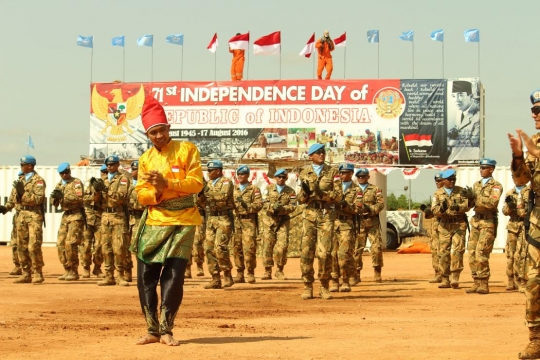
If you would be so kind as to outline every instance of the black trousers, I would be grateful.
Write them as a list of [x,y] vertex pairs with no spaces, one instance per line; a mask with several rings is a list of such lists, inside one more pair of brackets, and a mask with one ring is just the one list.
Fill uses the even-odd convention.
[[[157,336],[168,334],[172,335],[172,330],[175,318],[182,301],[183,296],[184,274],[188,260],[179,258],[168,258],[164,264],[158,263],[153,263],[147,264],[137,258],[137,285],[142,312],[145,317],[147,324],[148,333],[152,335]],[[160,313],[158,318],[158,303],[157,286],[160,282],[161,294],[161,298]]]

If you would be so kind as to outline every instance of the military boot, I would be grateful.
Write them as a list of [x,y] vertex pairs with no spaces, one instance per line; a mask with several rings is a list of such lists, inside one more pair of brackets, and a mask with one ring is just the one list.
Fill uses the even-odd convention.
[[445,277],[443,277],[441,282],[439,286],[437,287],[440,288],[449,288],[451,287],[450,284],[449,278]]
[[330,282],[329,292],[338,292],[339,290],[339,279],[332,279]]
[[380,266],[375,266],[374,269],[374,281],[378,283],[380,283],[382,282],[382,278],[381,274],[382,270]]
[[186,267],[185,274],[184,273],[184,278],[191,279],[192,277],[192,275],[191,268]]
[[115,280],[116,285],[123,286],[129,286],[129,284],[126,280],[124,273],[124,271],[119,271],[116,273]]
[[[224,275],[223,288],[231,287],[235,282],[232,277],[230,269],[229,271],[224,271]],[[242,274],[242,279],[243,277],[243,272]]]
[[471,288],[466,290],[466,293],[470,294],[475,293],[477,293],[478,290],[480,285],[480,280],[476,278],[474,279],[474,283]]
[[527,281],[523,279],[520,279],[519,282],[519,291],[520,293],[524,293],[525,292],[526,284],[527,286]]
[[97,283],[98,286],[109,286],[116,285],[115,279],[112,270],[111,272],[107,272],[102,280],[98,282]]
[[459,287],[459,274],[455,272],[452,272],[449,279],[451,286],[454,289],[458,289]]
[[536,326],[538,327],[533,327],[529,328],[529,336],[530,342],[525,349],[520,352],[518,356],[519,359],[535,359],[540,358],[540,326]]
[[435,277],[430,280],[429,279],[429,283],[441,283],[442,279],[441,275],[437,272],[436,272],[434,276]]
[[85,266],[83,269],[82,279],[83,278],[90,278],[90,268],[89,266]]
[[96,275],[96,277],[100,278],[104,278],[105,276],[105,275],[101,270],[100,266],[94,265],[94,270],[93,268],[92,274]]
[[252,271],[248,271],[247,278],[247,283],[251,284],[255,284],[256,282],[255,275],[254,277],[254,272]]
[[341,292],[351,292],[351,289],[349,285],[349,280],[348,278],[344,278],[340,289],[338,290]]
[[197,272],[196,276],[200,277],[204,276],[203,264],[201,263],[197,263]]
[[355,286],[361,282],[360,277],[360,271],[358,271],[354,273],[352,277],[349,278],[349,285],[352,286],[350,287]]
[[70,270],[65,278],[66,281],[74,281],[79,280],[79,277],[77,269],[75,268],[74,270]]
[[205,285],[204,288],[205,289],[221,289],[222,287],[221,278],[219,273],[212,275],[212,280]]
[[283,270],[283,266],[278,266],[278,268],[275,274],[276,279],[283,280],[287,280],[287,278],[284,273]]
[[476,292],[479,294],[489,294],[489,288],[488,283],[489,279],[481,279],[480,281],[480,285],[477,290]]
[[70,268],[66,267],[64,267],[64,273],[57,278],[59,280],[65,280],[68,275],[70,271]]
[[311,283],[304,283],[304,291],[301,295],[301,299],[304,300],[313,299],[313,284]]
[[506,289],[506,291],[512,291],[517,290],[517,286],[514,280],[514,277],[512,276],[508,276],[508,283]]
[[21,276],[15,280],[14,279],[14,283],[18,284],[19,283],[30,283],[32,282],[32,278],[29,272],[23,272]]
[[41,271],[35,273],[32,279],[32,284],[40,284],[44,282],[44,278],[41,272]]
[[131,268],[124,271],[124,276],[125,280],[129,283],[133,281],[132,273],[132,269]]
[[9,272],[9,275],[22,275],[22,271],[20,267],[19,266],[15,266],[13,270]]
[[322,300],[329,300],[333,298],[329,290],[329,282],[327,281],[321,281],[321,285],[319,294]]
[[[234,279],[234,283],[244,283],[246,282],[244,276],[244,272],[239,270],[238,269],[236,277]],[[230,271],[229,272],[230,274]]]
[[262,276],[261,280],[271,280],[272,278],[272,273],[271,275],[272,269],[272,267],[265,267],[265,271],[263,277]]

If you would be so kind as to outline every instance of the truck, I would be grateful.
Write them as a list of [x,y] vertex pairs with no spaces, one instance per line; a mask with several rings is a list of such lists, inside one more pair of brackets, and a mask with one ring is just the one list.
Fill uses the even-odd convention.
[[386,211],[386,248],[392,250],[397,249],[402,243],[404,239],[408,237],[421,236],[426,234],[423,224],[423,212],[420,210],[397,210],[395,211]]

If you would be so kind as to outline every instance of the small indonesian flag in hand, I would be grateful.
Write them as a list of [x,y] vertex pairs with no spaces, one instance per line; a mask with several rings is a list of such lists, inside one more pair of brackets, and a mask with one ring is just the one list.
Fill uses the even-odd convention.
[[207,47],[207,48],[210,52],[215,53],[217,49],[218,44],[217,33],[215,33],[211,41]]
[[306,58],[310,58],[311,54],[315,51],[315,34],[314,32],[300,53],[299,56],[305,56]]
[[346,45],[346,33],[345,31],[342,35],[334,39],[334,45],[337,46],[341,46],[345,47]]

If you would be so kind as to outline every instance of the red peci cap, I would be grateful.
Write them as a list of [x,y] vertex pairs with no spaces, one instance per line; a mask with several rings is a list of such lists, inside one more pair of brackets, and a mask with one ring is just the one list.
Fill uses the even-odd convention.
[[168,125],[167,118],[163,108],[155,98],[151,95],[147,95],[144,102],[142,112],[142,123],[146,133],[148,130],[155,126],[165,124],[163,125]]

